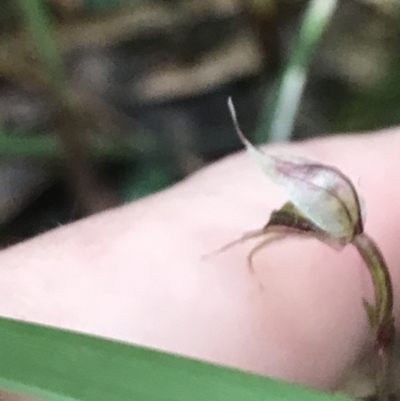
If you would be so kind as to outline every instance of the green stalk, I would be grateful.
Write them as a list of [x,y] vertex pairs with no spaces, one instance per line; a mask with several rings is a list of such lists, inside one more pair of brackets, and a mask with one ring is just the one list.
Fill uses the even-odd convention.
[[267,141],[274,142],[280,142],[290,140],[296,116],[304,89],[311,60],[315,50],[338,4],[338,0],[310,0],[302,22],[300,30],[294,44],[289,60],[281,78],[277,93],[277,97],[275,103],[272,108],[273,112],[272,121],[269,125],[270,106],[267,101],[264,101],[264,108],[259,126],[255,135],[255,142],[262,143]]
[[393,288],[389,270],[383,257],[379,249],[372,239],[364,233],[355,237],[352,243],[355,245],[369,270],[373,283],[375,295],[375,306],[364,301],[364,303],[375,338],[375,343],[378,355],[377,387],[378,401],[389,401],[389,375],[393,344],[394,342],[395,330],[393,312]]
[[53,31],[48,13],[47,13],[42,0],[18,0],[21,9],[25,15],[25,19],[32,37],[33,42],[36,50],[53,90],[60,91],[64,86],[66,81],[65,78],[62,58],[58,50],[56,41],[53,35]]

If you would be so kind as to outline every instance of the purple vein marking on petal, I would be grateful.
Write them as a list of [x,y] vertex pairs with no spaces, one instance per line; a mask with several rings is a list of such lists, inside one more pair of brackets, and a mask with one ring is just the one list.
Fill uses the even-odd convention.
[[[284,160],[276,156],[264,154],[249,141],[242,132],[238,122],[236,112],[231,98],[228,98],[228,105],[234,125],[236,131],[240,139],[245,146],[250,155],[270,177],[274,181],[279,185],[279,173],[287,178],[296,179],[305,183],[312,187],[325,190],[329,194],[336,198],[342,206],[348,219],[348,221],[354,225],[353,236],[363,232],[363,223],[361,215],[361,208],[360,201],[355,188],[350,179],[344,175],[341,171],[334,167],[328,166],[318,163],[314,163],[311,161],[307,161],[295,163]],[[314,168],[315,170],[325,169],[336,174],[344,180],[349,186],[356,204],[357,212],[357,221],[353,221],[349,208],[345,202],[340,198],[334,190],[321,187],[301,177],[290,175],[290,170],[295,172],[306,166],[310,169]],[[278,168],[286,164],[286,167],[290,166],[289,173],[287,169]]]
[[[352,224],[356,223],[354,233],[354,235],[360,234],[363,230],[363,224],[361,216],[360,202],[354,185],[348,177],[335,167],[322,165],[317,163],[313,164],[297,164],[282,160],[276,156],[272,156],[276,163],[277,170],[283,175],[291,179],[295,179],[315,188],[324,190],[338,200],[346,214],[347,217]],[[321,187],[303,177],[302,177],[295,174],[301,172],[308,175],[311,178],[318,176],[318,172],[323,170],[328,171],[338,175],[349,186],[356,204],[358,217],[356,222],[354,222],[347,204],[338,196],[337,191],[339,190]]]

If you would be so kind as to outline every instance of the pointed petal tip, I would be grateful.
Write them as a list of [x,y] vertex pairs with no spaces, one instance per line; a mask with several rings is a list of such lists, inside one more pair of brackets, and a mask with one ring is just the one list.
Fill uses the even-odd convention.
[[239,137],[239,138],[246,148],[250,148],[253,146],[252,145],[247,138],[246,138],[239,125],[236,112],[232,99],[232,97],[228,97],[228,106],[234,126],[236,132]]

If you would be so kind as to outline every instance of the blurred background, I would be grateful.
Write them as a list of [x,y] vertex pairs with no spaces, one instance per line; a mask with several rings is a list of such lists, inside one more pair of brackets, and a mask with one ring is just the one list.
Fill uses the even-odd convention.
[[[227,97],[232,95],[243,132],[256,143],[297,140],[343,132],[359,132],[400,125],[400,2],[396,0],[39,0],[0,0],[0,248],[6,247],[56,227],[116,205],[131,202],[168,187],[204,166],[242,148],[234,131],[227,107]],[[364,363],[343,382],[342,390],[350,395],[374,399],[374,364]],[[400,344],[394,381],[400,384]]]
[[[55,227],[118,204],[133,201],[169,186],[205,165],[241,148],[233,129],[226,104],[228,96],[233,97],[243,131],[257,143],[284,140],[297,140],[340,132],[359,131],[389,127],[400,123],[400,8],[397,0],[321,0],[76,0],[1,0],[0,33],[0,246],[5,247]],[[286,87],[286,96],[282,83],[294,67],[300,67],[304,77]],[[285,128],[283,134],[274,125],[279,118],[275,113],[277,106],[284,117]],[[313,6],[313,18],[304,19]],[[331,11],[323,10],[329,2]]]

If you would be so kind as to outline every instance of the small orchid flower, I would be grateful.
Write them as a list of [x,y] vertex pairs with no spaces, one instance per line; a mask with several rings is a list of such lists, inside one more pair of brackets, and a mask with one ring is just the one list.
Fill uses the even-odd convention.
[[277,186],[281,188],[289,200],[295,207],[308,221],[321,230],[339,245],[345,245],[351,242],[354,237],[363,231],[365,211],[361,207],[360,199],[352,182],[337,168],[325,165],[302,157],[283,155],[266,155],[256,148],[246,139],[239,126],[232,100],[229,98],[229,106],[237,133],[250,156],[255,162]]
[[253,258],[256,253],[273,241],[293,234],[303,236],[313,237],[339,250],[349,244],[353,244],[359,252],[369,270],[373,282],[375,294],[375,306],[364,300],[364,304],[374,336],[377,352],[380,358],[378,390],[379,388],[379,401],[387,400],[387,372],[391,354],[395,331],[393,313],[393,295],[391,278],[384,259],[376,244],[364,231],[365,218],[366,214],[363,200],[350,179],[335,167],[330,166],[298,156],[264,154],[249,142],[240,129],[232,101],[230,98],[228,104],[236,131],[248,154],[270,179],[283,191],[288,201],[278,210],[273,211],[268,222],[262,229],[246,233],[239,239],[218,250],[223,251],[233,246],[253,238],[263,237],[262,241],[254,247],[248,256],[249,267],[253,270]]

